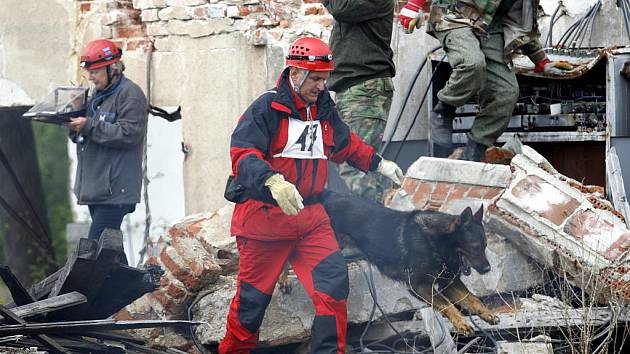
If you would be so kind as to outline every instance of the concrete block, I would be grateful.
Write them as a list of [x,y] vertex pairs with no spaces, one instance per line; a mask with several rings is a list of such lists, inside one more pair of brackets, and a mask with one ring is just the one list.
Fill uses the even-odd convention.
[[[310,327],[315,313],[311,302],[296,278],[292,275],[291,280],[293,288],[292,294],[283,294],[276,290],[267,311],[260,330],[260,343],[264,345],[277,345],[300,342],[306,340],[310,337]],[[225,334],[225,323],[230,302],[235,293],[236,281],[233,277],[221,277],[218,282],[209,286],[210,294],[201,299],[193,309],[193,319],[204,321],[209,325],[198,326],[196,330],[198,337],[202,343],[213,343],[219,341]],[[373,271],[377,300],[386,313],[393,314],[423,308],[429,306],[410,295],[405,284],[395,282],[383,276],[374,267]],[[350,292],[348,300],[348,322],[353,323],[362,323],[368,321],[373,304],[363,272],[358,266],[361,264],[365,272],[369,272],[365,263],[348,264],[349,270]],[[375,320],[381,316],[377,310]]]
[[552,354],[553,352],[552,343],[528,342],[525,341],[517,342],[497,341],[497,353],[502,354]]
[[425,181],[431,181],[473,185],[481,185],[491,187],[503,188],[507,187],[511,179],[512,174],[509,166],[487,164],[475,162],[456,160],[452,160],[429,157],[421,157],[408,168],[407,173],[407,177]]
[[523,153],[514,157],[511,164],[515,172],[509,186],[488,212],[490,220],[486,228],[500,234],[514,243],[521,252],[530,255],[543,265],[552,267],[601,301],[609,300],[613,297],[625,301],[630,300],[630,282],[627,276],[630,262],[625,256],[630,245],[630,231],[623,220],[616,215],[607,201],[599,199],[598,194],[584,193],[589,190],[580,184],[561,175],[551,168],[545,160],[531,148],[524,146]]

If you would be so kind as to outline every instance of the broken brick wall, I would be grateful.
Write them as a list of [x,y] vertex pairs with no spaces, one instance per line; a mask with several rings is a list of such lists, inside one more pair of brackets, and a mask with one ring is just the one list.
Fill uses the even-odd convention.
[[[313,36],[328,40],[332,28],[333,18],[318,0],[75,0],[77,30],[74,50],[77,54],[88,41],[97,38],[109,38],[123,47],[127,75],[146,90],[148,50],[152,49],[151,82],[151,103],[160,106],[182,106],[182,137],[172,137],[183,140],[186,152],[184,163],[185,213],[190,214],[219,209],[224,202],[220,192],[230,170],[228,145],[230,134],[239,116],[254,98],[273,85],[284,65],[284,57],[290,43],[300,36]],[[75,68],[77,81],[81,82],[81,71]]]

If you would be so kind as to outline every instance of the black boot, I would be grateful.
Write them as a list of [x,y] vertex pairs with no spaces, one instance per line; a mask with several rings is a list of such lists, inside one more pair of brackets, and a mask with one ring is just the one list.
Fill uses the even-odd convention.
[[454,150],[452,142],[453,123],[456,107],[446,103],[439,101],[430,117],[430,139],[432,143],[431,156],[436,157],[448,157]]
[[485,157],[485,152],[488,146],[478,143],[469,137],[463,153],[460,159],[465,160],[478,162],[482,162]]

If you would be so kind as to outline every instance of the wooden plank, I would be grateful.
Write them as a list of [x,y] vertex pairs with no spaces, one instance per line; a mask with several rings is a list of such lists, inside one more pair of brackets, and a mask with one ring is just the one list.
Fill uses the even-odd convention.
[[145,294],[156,290],[159,286],[160,277],[164,272],[159,266],[151,266],[146,269],[141,269],[123,265],[110,274],[109,278],[105,280],[101,288],[101,292],[91,301],[92,306],[85,312],[85,319],[102,319],[110,316]]
[[41,300],[47,298],[52,288],[56,282],[61,273],[63,272],[64,268],[61,268],[56,271],[38,283],[32,285],[29,292],[33,298],[37,300]]
[[0,276],[8,288],[11,294],[13,300],[16,305],[19,306],[27,304],[36,301],[29,293],[24,287],[14,274],[9,267],[4,265],[0,265]]
[[[52,312],[87,302],[87,298],[83,295],[77,292],[73,292],[61,295],[56,297],[35,302],[14,308],[10,310],[17,316],[21,318],[26,318],[38,315]],[[0,321],[5,321],[4,317],[0,315]]]
[[91,275],[92,261],[94,258],[93,248],[95,250],[98,244],[93,240],[82,238],[79,241],[71,257],[68,258],[64,267],[63,268],[50,292],[49,297],[53,297],[66,292],[77,290],[85,294],[84,289],[77,288],[67,289],[74,284],[80,286],[84,286],[88,282]]
[[0,336],[9,336],[18,334],[25,335],[31,335],[57,333],[62,333],[66,334],[75,333],[79,334],[83,331],[102,330],[118,330],[148,328],[181,327],[197,326],[203,322],[179,320],[155,320],[133,321],[117,321],[110,319],[104,320],[76,321],[58,322],[40,323],[5,325],[0,327]]
[[[51,352],[56,353],[68,353],[68,351],[53,340],[45,334],[36,334],[36,339],[42,343],[45,346],[49,348]],[[5,319],[11,323],[17,323],[23,325],[27,325],[26,321],[15,315],[12,311],[1,305],[0,306],[0,313]]]

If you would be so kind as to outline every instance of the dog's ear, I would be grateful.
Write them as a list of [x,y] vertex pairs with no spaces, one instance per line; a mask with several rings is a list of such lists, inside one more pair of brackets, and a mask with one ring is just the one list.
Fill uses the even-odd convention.
[[447,231],[448,234],[452,234],[456,232],[459,228],[462,222],[461,217],[462,216],[456,216],[453,220],[448,226]]
[[473,220],[473,215],[472,210],[470,207],[466,207],[460,216],[461,222],[465,224]]
[[468,206],[460,215],[455,217],[454,219],[449,225],[447,229],[447,232],[452,234],[456,232],[462,224],[465,224],[469,222],[473,219],[472,210]]
[[479,221],[477,222],[482,222],[483,220],[484,208],[482,203],[479,209],[474,215],[474,220]]

